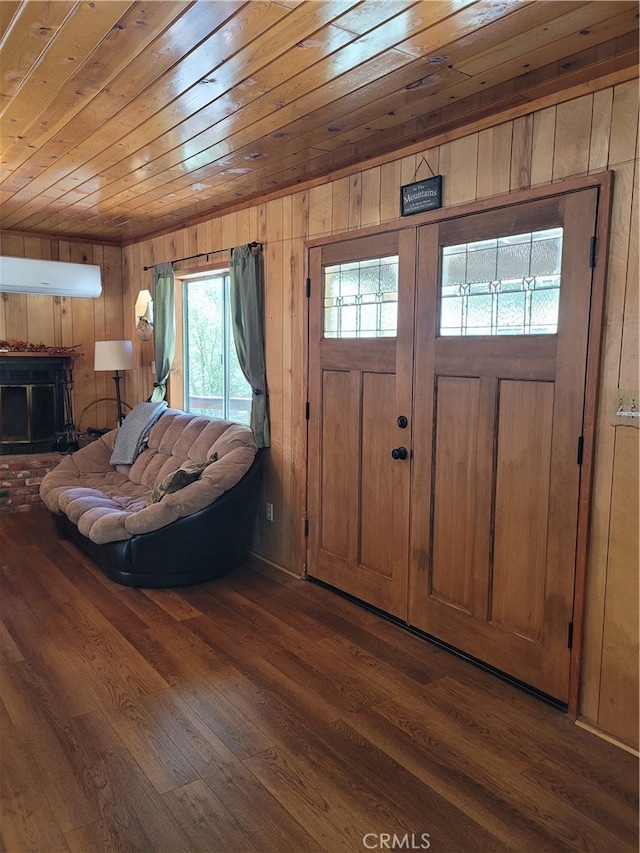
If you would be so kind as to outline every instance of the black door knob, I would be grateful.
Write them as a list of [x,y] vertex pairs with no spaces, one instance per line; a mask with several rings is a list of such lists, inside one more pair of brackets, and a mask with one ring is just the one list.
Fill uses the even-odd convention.
[[403,460],[407,458],[408,452],[406,448],[402,446],[396,448],[391,451],[392,458],[395,460]]
[[402,415],[397,418],[397,424],[399,428],[404,429],[406,428],[408,424],[408,420],[406,416]]

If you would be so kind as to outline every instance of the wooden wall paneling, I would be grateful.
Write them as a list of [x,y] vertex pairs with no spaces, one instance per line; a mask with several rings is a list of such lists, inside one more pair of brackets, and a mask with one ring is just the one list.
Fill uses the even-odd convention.
[[291,389],[289,409],[286,413],[291,423],[291,452],[289,466],[291,481],[291,501],[293,512],[291,531],[291,562],[289,567],[295,574],[303,574],[306,564],[306,541],[302,534],[304,527],[304,512],[306,505],[307,457],[307,422],[303,414],[308,393],[307,384],[307,344],[306,329],[307,305],[305,280],[307,275],[306,256],[302,242],[293,240],[283,246],[284,258],[289,259],[290,281],[290,340]]
[[221,218],[221,235],[222,248],[230,248],[238,246],[236,215],[233,213],[225,215]]
[[264,242],[266,238],[267,226],[266,218],[267,216],[267,208],[265,203],[257,205],[257,220],[256,239],[260,242]]
[[[305,238],[311,234],[310,215],[310,191],[306,190],[292,194],[292,219],[289,233],[292,239],[299,238]],[[328,208],[327,215],[329,223],[329,229],[331,230],[333,202],[333,185],[329,181],[327,185],[332,198],[328,203]]]
[[593,95],[588,95],[557,105],[556,142],[553,169],[553,180],[557,180],[570,175],[579,175],[588,171],[593,101]]
[[[598,724],[607,731],[615,732],[622,741],[638,750],[638,656],[639,648],[638,625],[638,596],[629,595],[630,582],[635,580],[637,586],[640,557],[638,514],[639,498],[639,445],[640,431],[630,426],[616,426],[615,431],[615,444],[609,536],[608,567],[604,619],[602,674]],[[639,209],[636,160],[632,210],[620,364],[619,387],[638,390],[638,371],[639,355],[638,330],[639,314],[638,259]]]
[[535,113],[533,117],[533,130],[530,185],[535,186],[552,182],[555,139],[556,115],[556,107],[552,106]]
[[[137,295],[137,289],[131,298],[127,290],[126,303],[123,291],[122,252],[117,248],[105,247],[104,256],[104,275],[102,300],[104,304],[105,327],[105,339],[110,340],[129,339],[136,340],[133,332],[135,299]],[[106,383],[107,397],[111,398],[103,415],[107,421],[96,425],[114,427],[116,423],[115,385],[111,373],[107,373],[103,378]],[[135,394],[138,380],[138,371],[123,371],[122,399],[132,406],[139,401]],[[89,367],[93,370],[93,352],[90,348],[88,352]],[[131,291],[138,286],[139,278],[132,282]],[[94,374],[97,379],[101,374]],[[127,309],[125,317],[125,303]],[[103,396],[96,393],[96,397]]]
[[309,190],[309,211],[308,234],[311,238],[330,234],[332,229],[332,202],[333,190],[331,182],[326,182],[314,187]]
[[126,249],[124,253],[124,262],[127,266],[124,276],[123,301],[124,302],[125,336],[133,340],[138,368],[129,383],[133,390],[132,398],[139,402],[147,398],[151,390],[151,384],[153,380],[150,370],[150,364],[153,360],[153,338],[147,342],[139,340],[135,332],[136,319],[134,310],[138,292],[143,289],[153,290],[153,270],[144,271],[140,248],[136,246]]
[[[61,345],[66,346],[73,346],[74,344],[72,309],[72,300],[68,297],[61,297],[61,322],[62,338]],[[58,241],[58,260],[63,261],[70,261],[69,246],[68,241]]]
[[[93,355],[95,336],[94,316],[95,308],[93,299],[79,298],[73,298],[69,299],[72,318],[73,338],[73,343],[78,346],[78,352],[84,353],[82,357],[76,360],[74,364],[74,411],[80,412],[87,406],[95,401],[97,396],[96,381],[96,374],[94,370]],[[71,243],[69,249],[69,260],[74,263],[93,262],[91,247]],[[106,288],[103,284],[103,293]],[[106,298],[102,295],[100,299]]]
[[361,226],[365,227],[379,224],[381,220],[381,172],[380,167],[375,167],[362,172],[362,195]]
[[[109,374],[102,371],[94,372],[94,393],[93,400],[86,402],[80,409],[76,403],[76,392],[74,386],[74,421],[77,429],[83,431],[90,426],[103,428],[114,426],[113,405],[108,405],[103,398],[113,395],[115,390],[113,381]],[[105,262],[105,253],[103,247],[95,246],[93,250],[93,263],[99,264],[101,268],[103,292],[100,298],[93,300],[94,322],[94,341],[110,339],[107,329],[108,305],[107,289],[111,289],[112,273]],[[94,356],[94,348],[83,347],[83,360],[84,366],[93,368]],[[75,377],[75,364],[74,366],[74,381]]]
[[[418,166],[421,158],[416,154],[405,156],[400,159],[401,181],[401,185],[403,185],[414,182],[417,178]],[[440,149],[431,149],[438,151],[438,159],[440,156]]]
[[349,194],[348,217],[348,230],[358,229],[361,225],[362,207],[362,171],[352,175],[349,179]]
[[[246,208],[237,212],[237,226],[239,239],[241,243],[246,243],[251,242],[254,238],[254,232],[251,226],[251,213],[250,209]],[[209,226],[211,226],[211,222],[209,219]],[[211,240],[213,237],[212,232],[211,234]]]
[[[174,304],[176,321],[174,357],[170,373],[170,383],[168,391],[168,402],[172,408],[185,409],[185,379],[183,354],[184,350],[184,330],[183,319],[184,315],[183,302],[183,286],[178,282],[175,287],[174,296]],[[154,362],[155,354],[152,348],[145,365],[143,371],[147,378],[148,391],[143,392],[144,396],[140,399],[147,399],[153,391],[153,384],[155,380],[155,372],[151,371],[150,362]]]
[[7,329],[7,340],[27,341],[28,337],[28,296],[24,294],[8,294],[6,303]]
[[[8,294],[4,293],[0,293],[0,340],[8,340],[7,323],[7,314]],[[10,255],[8,248],[8,236],[0,233],[0,253],[3,255]]]
[[[282,543],[283,563],[294,570],[300,556],[294,557],[294,543],[300,532],[299,521],[300,507],[294,487],[295,483],[293,464],[295,459],[294,444],[294,434],[298,419],[293,405],[294,393],[294,359],[297,355],[293,351],[299,295],[296,291],[295,270],[293,264],[292,244],[288,238],[291,232],[291,220],[292,202],[290,196],[281,199],[278,228],[282,265],[283,309],[282,356],[283,412],[282,435],[283,478]],[[271,230],[267,232],[268,240],[272,239]]]
[[226,243],[224,239],[222,223],[221,219],[216,219],[212,224],[212,229],[213,249],[226,249],[230,248],[230,244]]
[[[149,365],[153,358],[153,338],[145,343],[138,339],[135,329],[137,321],[135,314],[135,305],[139,291],[143,289],[153,290],[153,270],[143,270],[144,265],[141,248],[136,246],[125,249],[120,255],[120,264],[122,280],[121,290],[122,294],[124,326],[122,337],[133,340],[136,359],[138,367],[134,374],[127,377],[128,385],[132,390],[131,399],[139,402],[146,399],[151,389]],[[105,254],[106,267],[110,268],[112,256],[115,269],[117,263],[117,255],[113,255],[106,249]]]
[[589,161],[588,168],[591,173],[607,168],[609,156],[613,95],[614,90],[610,88],[594,93],[590,141]]
[[527,189],[531,184],[531,169],[533,122],[533,116],[529,114],[514,120],[511,157],[511,190]]
[[[163,255],[163,259],[189,257],[206,251],[215,248],[207,243],[207,221],[194,224],[187,229],[188,235],[186,239],[183,239],[183,247],[184,251],[178,251],[177,242],[174,247],[175,254],[169,254]],[[194,269],[207,264],[207,258],[196,258],[181,263],[177,266],[181,269]],[[163,246],[163,252],[168,251],[167,247]]]
[[[184,255],[180,255],[180,257],[188,257],[199,253],[197,242],[197,233],[196,226],[192,225],[185,229],[184,240]],[[218,227],[221,227],[218,222]]]
[[[156,377],[152,367],[155,357],[155,346],[153,337],[147,341],[139,341],[136,336],[140,369],[138,371],[136,391],[136,400],[146,400],[150,397]],[[135,263],[139,272],[134,285],[129,292],[129,298],[134,300],[134,307],[140,289],[150,291],[153,299],[153,270],[146,270],[142,268],[147,265],[142,263],[142,259],[138,252]]]
[[478,134],[473,134],[453,141],[440,146],[439,160],[441,173],[443,177],[443,192],[444,206],[450,206],[474,200],[476,196],[477,168]]
[[[290,280],[289,260],[285,257],[283,240],[284,218],[284,200],[280,198],[265,204],[264,234],[265,288],[271,291],[266,297],[272,306],[271,322],[265,333],[272,338],[267,347],[267,353],[271,355],[271,359],[267,358],[268,371],[274,379],[273,388],[268,376],[271,441],[270,453],[276,474],[275,480],[269,483],[266,499],[261,505],[259,516],[264,519],[264,524],[274,529],[267,532],[273,542],[278,563],[289,567],[291,558],[291,472],[290,467],[291,437],[290,410],[291,385],[290,318]],[[274,522],[266,522],[265,504],[267,500],[274,505]],[[273,323],[273,314],[279,319]]]
[[257,239],[257,235],[259,234],[258,220],[259,222],[258,212],[257,208],[254,206],[249,209],[249,231],[252,240]]
[[[51,296],[33,294],[27,298],[27,339],[34,344],[44,343],[48,345],[55,345],[55,297]],[[24,237],[24,257],[28,258],[41,259],[45,257],[43,250],[42,241],[38,238]]]
[[277,243],[282,241],[283,237],[283,207],[284,201],[282,197],[269,202],[265,206],[265,228],[263,238],[267,243]]
[[616,429],[614,466],[612,488],[606,597],[602,643],[602,661],[598,725],[632,747],[638,750],[638,657],[639,645],[638,622],[638,596],[630,593],[630,581],[635,577],[637,591],[637,579],[640,551],[638,529],[639,473],[638,459],[640,431],[632,427],[618,425]]
[[162,262],[169,262],[181,256],[177,253],[176,244],[176,237],[174,232],[164,235],[162,242]]
[[637,157],[634,164],[633,195],[631,219],[629,232],[630,242],[627,269],[627,282],[623,323],[621,359],[619,382],[621,388],[634,389],[638,387],[638,366],[640,362],[640,345],[639,341],[640,329],[640,296],[638,284],[640,280],[639,258],[640,218],[639,161]]
[[513,129],[513,122],[508,122],[478,133],[478,164],[476,198],[483,198],[510,191],[510,171]]
[[332,229],[332,234],[340,233],[349,229],[350,218],[349,215],[350,207],[349,203],[350,199],[350,178],[346,177],[333,181]]
[[174,234],[175,239],[176,253],[176,257],[187,257],[190,253],[186,249],[186,241],[187,243],[186,231],[187,229],[182,228]]
[[609,150],[609,163],[610,167],[633,159],[636,155],[636,142],[638,134],[638,86],[636,80],[615,87],[613,94],[613,105],[611,121],[611,142]]
[[387,222],[398,218],[400,211],[400,188],[402,184],[401,177],[401,161],[395,160],[390,163],[383,164],[380,168],[380,222]]
[[625,293],[627,277],[634,170],[631,162],[617,167],[615,176],[605,311],[596,446],[592,499],[593,514],[591,524],[585,614],[584,638],[582,655],[583,665],[581,680],[580,714],[597,724],[599,703],[599,690],[602,661],[602,641],[604,629],[605,592],[608,563],[610,511],[615,444],[615,430],[609,420],[619,377]]
[[[265,281],[265,350],[271,434],[271,447],[266,453],[261,501],[258,508],[259,534],[262,555],[274,563],[282,565],[282,544],[281,531],[283,507],[282,483],[284,474],[282,434],[283,414],[283,386],[282,375],[283,353],[283,322],[282,244],[267,242],[264,247]],[[273,503],[274,509],[274,522],[266,522],[265,502]]]
[[439,149],[437,146],[416,153],[415,158],[416,168],[413,180],[418,181],[430,178],[434,175],[438,175],[439,165]]

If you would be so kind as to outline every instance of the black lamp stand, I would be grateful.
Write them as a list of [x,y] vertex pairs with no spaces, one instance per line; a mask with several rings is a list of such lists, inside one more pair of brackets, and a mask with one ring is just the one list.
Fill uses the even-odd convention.
[[121,378],[119,374],[118,370],[115,370],[113,378],[115,383],[116,389],[117,413],[117,422],[119,427],[123,425],[124,418],[122,407],[120,389],[120,382]]

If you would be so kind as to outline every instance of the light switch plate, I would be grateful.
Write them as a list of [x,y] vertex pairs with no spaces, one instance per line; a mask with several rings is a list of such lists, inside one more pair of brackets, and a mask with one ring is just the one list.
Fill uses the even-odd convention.
[[614,397],[611,414],[611,423],[616,426],[628,426],[640,428],[640,393],[637,389],[633,390],[618,388]]

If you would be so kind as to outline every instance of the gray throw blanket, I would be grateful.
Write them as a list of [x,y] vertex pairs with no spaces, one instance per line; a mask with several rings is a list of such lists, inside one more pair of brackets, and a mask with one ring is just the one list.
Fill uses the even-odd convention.
[[113,452],[109,460],[111,465],[132,465],[140,452],[151,427],[158,419],[167,407],[167,402],[163,400],[158,402],[143,402],[134,407],[125,418],[117,434]]

